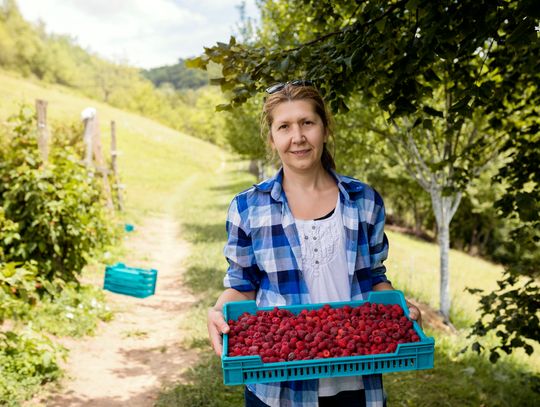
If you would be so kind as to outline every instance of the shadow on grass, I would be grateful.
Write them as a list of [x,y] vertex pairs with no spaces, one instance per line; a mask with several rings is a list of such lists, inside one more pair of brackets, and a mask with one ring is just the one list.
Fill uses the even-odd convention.
[[206,208],[213,211],[217,211],[221,213],[223,213],[223,227],[225,224],[225,219],[230,203],[231,202],[226,202],[228,203],[220,204],[215,204],[207,205]]
[[209,352],[201,354],[201,358],[199,363],[184,375],[184,379],[188,384],[178,385],[168,389],[161,393],[155,405],[157,407],[239,407],[244,405],[243,400],[243,386],[224,386],[223,381],[220,358]]
[[[435,369],[391,373],[384,376],[385,389],[388,394],[388,406],[452,406],[509,406],[531,407],[540,405],[540,394],[533,390],[538,379],[518,366],[508,363],[500,363],[493,365],[488,361],[472,353],[464,356],[457,360],[447,353],[439,351],[436,355]],[[178,385],[165,391],[160,395],[156,406],[201,407],[205,406],[216,407],[234,407],[243,405],[243,386],[223,386],[222,372],[220,360],[207,351],[196,366],[186,373],[186,379],[190,384]]]
[[254,178],[253,182],[239,181],[232,183],[221,185],[210,187],[209,190],[213,191],[222,192],[226,192],[231,194],[235,194],[243,191],[249,188],[254,184],[256,183]]
[[[207,267],[199,265],[194,265],[187,268],[184,275],[184,284],[189,287],[189,289],[196,293],[200,296],[204,296],[210,293],[215,294],[223,291],[223,279],[225,275],[225,270],[217,268]],[[214,302],[215,298],[213,298]]]
[[500,362],[493,364],[486,359],[472,352],[466,353],[458,357],[455,350],[442,350],[436,348],[434,369],[391,373],[384,376],[385,389],[388,395],[388,405],[393,406],[509,406],[531,407],[540,405],[540,395],[538,385],[539,378],[517,364],[508,362]]
[[224,245],[227,238],[225,226],[225,222],[221,223],[212,224],[190,223],[183,223],[182,227],[184,231],[184,236],[189,242],[196,243],[200,243],[223,242]]

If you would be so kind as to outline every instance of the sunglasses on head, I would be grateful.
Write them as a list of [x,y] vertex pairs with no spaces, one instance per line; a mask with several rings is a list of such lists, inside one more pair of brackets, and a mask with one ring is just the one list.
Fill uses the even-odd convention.
[[309,80],[293,80],[288,82],[282,83],[277,83],[265,89],[266,93],[271,94],[273,94],[280,91],[286,87],[287,85],[298,86],[314,86],[313,82]]

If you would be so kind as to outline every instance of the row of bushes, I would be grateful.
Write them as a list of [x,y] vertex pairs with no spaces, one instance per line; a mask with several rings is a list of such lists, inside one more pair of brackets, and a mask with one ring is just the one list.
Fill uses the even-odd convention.
[[[115,240],[114,216],[106,209],[99,177],[95,177],[83,165],[76,145],[70,146],[77,128],[73,126],[64,126],[58,131],[53,130],[53,139],[49,161],[44,164],[38,152],[34,110],[24,106],[18,114],[7,121],[0,130],[0,404],[15,405],[21,400],[29,397],[39,384],[58,378],[61,374],[58,361],[66,352],[50,338],[51,334],[77,336],[88,334],[95,328],[97,321],[111,319],[111,313],[104,304],[103,294],[97,288],[80,284],[79,279],[84,267]],[[82,128],[78,138],[82,143]]]

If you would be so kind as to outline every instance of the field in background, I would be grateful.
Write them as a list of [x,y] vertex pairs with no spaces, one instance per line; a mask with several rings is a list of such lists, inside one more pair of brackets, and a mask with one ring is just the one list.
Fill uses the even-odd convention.
[[97,108],[105,156],[109,157],[110,145],[110,120],[116,121],[117,147],[120,151],[118,163],[122,181],[125,185],[127,211],[130,216],[140,216],[147,212],[162,212],[167,210],[167,205],[174,200],[173,196],[179,184],[195,173],[210,173],[220,166],[224,156],[224,151],[207,142],[178,132],[151,120],[78,95],[71,90],[57,85],[45,85],[18,78],[13,75],[0,71],[0,120],[5,120],[8,116],[17,112],[22,103],[34,106],[36,97],[48,101],[48,125],[55,121],[81,122],[80,115],[83,109],[90,106]]

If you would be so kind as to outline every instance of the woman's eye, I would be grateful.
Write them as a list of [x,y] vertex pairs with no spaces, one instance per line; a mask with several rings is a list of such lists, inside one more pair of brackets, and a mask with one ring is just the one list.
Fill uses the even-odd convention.
[[314,123],[311,121],[306,121],[305,120],[304,125],[311,125]]
[[278,130],[282,130],[287,128],[289,126],[285,124],[283,124],[279,126],[278,129]]

